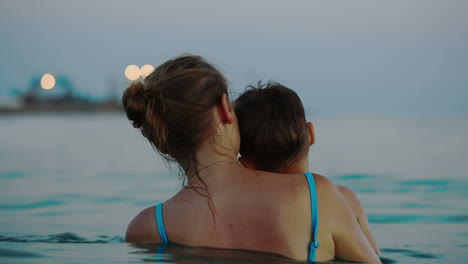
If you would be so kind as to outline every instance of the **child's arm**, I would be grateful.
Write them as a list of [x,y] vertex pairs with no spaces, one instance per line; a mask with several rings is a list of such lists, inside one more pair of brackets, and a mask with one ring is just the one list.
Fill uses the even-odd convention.
[[335,188],[337,193],[334,197],[335,198],[333,202],[335,210],[335,218],[334,229],[332,234],[335,245],[335,253],[336,257],[348,260],[363,261],[370,264],[381,263],[379,258],[363,232],[357,221],[353,211],[337,188]]
[[370,264],[381,263],[379,258],[361,229],[356,219],[356,216],[335,184],[328,179],[318,174],[314,174],[315,182],[317,186],[317,190],[319,206],[319,210],[322,215],[327,221],[319,226],[330,232],[333,240],[335,257],[340,259],[363,262]]
[[345,200],[352,210],[361,229],[367,239],[377,254],[381,254],[380,248],[378,246],[371,232],[367,217],[363,207],[359,199],[355,193],[350,189],[344,186],[337,186],[338,190],[340,191],[343,196]]

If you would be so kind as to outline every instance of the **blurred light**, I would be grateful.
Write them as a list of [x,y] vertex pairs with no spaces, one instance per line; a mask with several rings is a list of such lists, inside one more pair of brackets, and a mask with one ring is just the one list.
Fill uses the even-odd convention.
[[155,68],[151,65],[147,64],[143,66],[142,66],[140,70],[141,71],[141,75],[144,79],[146,77],[153,72]]
[[133,81],[139,78],[141,74],[139,67],[135,65],[128,65],[125,70],[125,74],[126,78],[132,81]]
[[50,74],[44,74],[41,78],[41,87],[44,89],[48,90],[54,88],[56,81],[54,76]]

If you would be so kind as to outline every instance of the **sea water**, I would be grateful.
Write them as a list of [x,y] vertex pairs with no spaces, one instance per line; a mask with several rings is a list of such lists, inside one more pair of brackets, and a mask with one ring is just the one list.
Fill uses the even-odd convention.
[[[157,254],[157,245],[136,246],[123,242],[125,230],[130,220],[141,210],[169,198],[181,187],[177,169],[170,171],[136,129],[131,126],[122,113],[109,114],[54,114],[0,115],[0,263],[142,263],[147,262],[170,263],[295,263],[283,257],[255,252],[173,247],[167,249],[164,254]],[[348,186],[357,192],[367,212],[373,233],[383,252],[382,259],[384,263],[468,263],[468,117],[413,117],[363,116],[313,117],[317,143],[311,148],[310,161],[312,171],[327,176],[337,184]]]

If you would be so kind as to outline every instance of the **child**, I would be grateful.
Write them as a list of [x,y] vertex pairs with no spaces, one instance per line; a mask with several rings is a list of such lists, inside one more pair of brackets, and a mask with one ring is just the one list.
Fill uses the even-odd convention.
[[[263,85],[259,84],[258,88],[252,87],[241,95],[235,102],[235,111],[238,119],[241,139],[240,162],[245,166],[249,168],[264,171],[293,174],[298,173],[304,173],[309,171],[308,158],[308,150],[315,140],[314,131],[312,123],[306,121],[304,110],[301,100],[294,91],[278,83],[268,83]],[[374,250],[380,254],[380,250],[372,236],[365,212],[356,194],[349,188],[342,186],[336,186],[354,213],[363,233]]]

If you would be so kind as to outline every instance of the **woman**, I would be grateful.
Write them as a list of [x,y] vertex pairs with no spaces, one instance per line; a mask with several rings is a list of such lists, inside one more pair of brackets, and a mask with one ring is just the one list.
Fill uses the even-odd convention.
[[[284,175],[247,169],[237,162],[240,142],[236,116],[228,97],[228,85],[222,74],[199,56],[183,56],[165,62],[146,78],[144,83],[135,82],[124,92],[123,103],[128,117],[161,155],[169,161],[179,164],[186,177],[183,189],[163,203],[146,209],[136,216],[129,225],[126,236],[128,242],[143,243],[147,242],[164,243],[170,242],[190,246],[250,250],[274,253],[299,260],[327,260],[337,257],[371,263],[381,263],[362,233],[351,210],[333,183],[323,177],[306,178],[303,174]],[[322,223],[317,230],[317,222]]]

